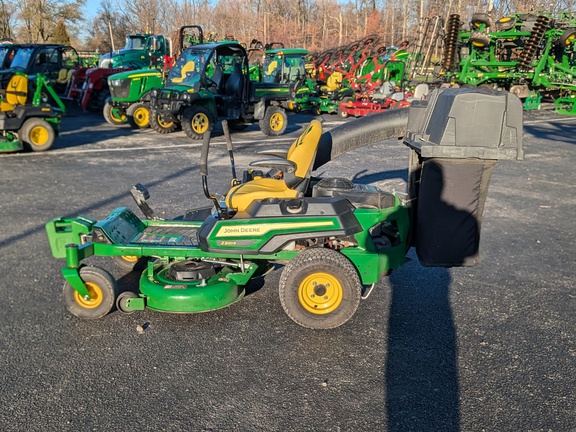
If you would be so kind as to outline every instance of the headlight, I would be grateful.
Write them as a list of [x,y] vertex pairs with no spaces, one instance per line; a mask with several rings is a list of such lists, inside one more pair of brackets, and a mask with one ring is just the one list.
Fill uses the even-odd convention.
[[122,83],[123,80],[117,79],[109,81],[109,82],[111,86],[120,87]]

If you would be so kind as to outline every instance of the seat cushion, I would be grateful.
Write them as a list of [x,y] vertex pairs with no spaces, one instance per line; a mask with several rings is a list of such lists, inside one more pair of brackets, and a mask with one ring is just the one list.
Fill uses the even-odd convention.
[[249,206],[252,201],[270,198],[293,198],[298,195],[298,191],[288,188],[284,180],[269,178],[260,178],[241,184],[230,189],[226,197],[226,206],[237,211],[243,211]]

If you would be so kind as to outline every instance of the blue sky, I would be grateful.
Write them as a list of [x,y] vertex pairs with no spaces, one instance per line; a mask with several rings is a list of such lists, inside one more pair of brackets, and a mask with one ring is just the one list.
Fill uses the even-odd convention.
[[85,18],[89,21],[96,16],[98,10],[100,6],[100,1],[90,0],[86,2],[86,4],[84,8],[85,14]]

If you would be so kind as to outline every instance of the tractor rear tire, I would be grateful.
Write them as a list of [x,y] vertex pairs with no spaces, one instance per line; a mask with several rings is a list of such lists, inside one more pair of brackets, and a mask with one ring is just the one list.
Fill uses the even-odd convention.
[[187,136],[195,140],[201,140],[203,136],[207,131],[209,134],[213,127],[213,122],[210,113],[207,108],[200,106],[189,106],[184,112],[182,118],[182,129]]
[[150,110],[150,127],[157,132],[161,134],[166,134],[174,132],[177,127],[176,122],[172,121],[168,122],[162,120],[157,112],[153,110]]
[[127,118],[126,113],[122,113],[119,109],[111,105],[110,101],[107,101],[103,108],[103,116],[107,123],[114,126],[120,126],[127,123],[128,119]]
[[130,105],[126,112],[128,119],[128,121],[132,128],[141,129],[148,128],[150,125],[150,112],[149,105],[145,103],[137,103]]
[[285,131],[287,126],[288,120],[286,112],[283,108],[276,106],[269,106],[266,110],[264,118],[259,121],[260,128],[263,133],[267,136],[278,136],[282,135]]
[[45,151],[51,148],[55,140],[56,136],[54,129],[48,122],[40,118],[29,118],[24,123],[18,134],[21,141],[22,141],[33,151],[38,152]]
[[323,248],[310,248],[300,253],[287,264],[281,274],[279,285],[279,295],[282,306],[286,314],[295,322],[304,327],[314,329],[329,329],[337,327],[348,321],[355,313],[359,305],[362,289],[362,285],[355,267],[345,256],[335,250]]
[[80,275],[86,286],[91,298],[86,300],[66,281],[63,288],[63,294],[66,305],[68,309],[71,313],[79,318],[86,319],[97,319],[102,317],[109,313],[114,306],[117,290],[116,282],[108,272],[98,267],[91,266],[87,266],[80,269]]

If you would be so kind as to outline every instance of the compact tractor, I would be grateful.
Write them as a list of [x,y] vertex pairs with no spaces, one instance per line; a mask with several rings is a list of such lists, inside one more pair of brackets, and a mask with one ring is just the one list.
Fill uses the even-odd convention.
[[97,68],[82,68],[74,74],[71,84],[68,88],[68,98],[77,98],[82,109],[92,112],[102,111],[110,95],[108,83],[108,78],[112,75],[128,70],[147,68],[151,66],[160,67],[170,58],[172,51],[171,39],[162,35],[144,34],[133,34],[126,37],[126,45],[123,49],[102,55],[99,60]]
[[257,121],[263,133],[269,136],[281,135],[285,131],[287,124],[287,115],[281,104],[294,98],[293,86],[288,84],[254,82],[249,79],[248,57],[245,48],[235,40],[193,45],[187,48],[181,53],[168,77],[164,88],[153,90],[150,94],[150,126],[159,133],[173,132],[179,123],[184,131],[191,139],[201,139],[204,133],[210,131],[217,119],[226,119],[232,129],[240,130]]
[[[221,200],[209,190],[208,159],[210,140],[209,130],[203,135],[200,170],[204,192],[212,207],[188,212],[185,216],[164,221],[148,204],[149,193],[140,183],[131,190],[144,219],[125,206],[114,210],[100,222],[87,216],[54,219],[45,225],[54,258],[65,258],[63,298],[70,312],[83,320],[101,318],[115,307],[124,314],[148,309],[176,313],[204,312],[230,306],[245,297],[245,284],[272,271],[277,264],[284,265],[279,284],[279,300],[287,315],[299,325],[317,330],[338,327],[352,318],[362,299],[367,297],[381,277],[404,264],[408,250],[414,245],[420,262],[427,266],[449,266],[474,265],[478,260],[481,220],[491,172],[498,159],[522,159],[522,107],[516,95],[476,89],[446,89],[433,92],[428,101],[416,101],[410,109],[393,110],[358,119],[323,133],[321,121],[313,120],[288,149],[264,151],[270,157],[252,163],[253,168],[271,170],[242,182],[237,178],[228,127],[222,122],[232,165],[232,187]],[[345,178],[316,178],[311,173],[341,153],[401,135],[410,152],[408,194],[389,193],[367,184],[356,184]],[[85,264],[90,256],[112,257],[124,267],[144,266],[137,291],[119,293],[115,279],[103,268]]]
[[[103,109],[104,118],[110,124],[116,126],[122,125],[128,122],[133,128],[146,128],[150,126],[150,93],[152,89],[163,87],[167,76],[172,66],[173,60],[170,56],[170,60],[165,59],[162,69],[158,68],[145,68],[137,70],[130,70],[117,73],[108,77],[108,86],[110,90],[110,97],[106,102]],[[195,25],[190,25],[179,28],[179,46],[181,50],[192,45],[202,43],[204,39],[202,27]]]

